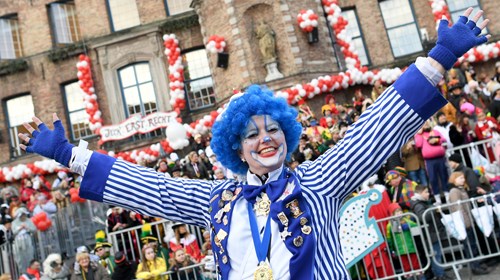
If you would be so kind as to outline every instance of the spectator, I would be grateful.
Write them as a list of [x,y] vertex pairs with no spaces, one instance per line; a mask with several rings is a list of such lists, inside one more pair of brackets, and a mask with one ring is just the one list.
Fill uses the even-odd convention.
[[469,189],[468,193],[469,197],[475,197],[483,195],[487,193],[487,191],[481,188],[481,184],[477,175],[472,169],[468,167],[463,164],[462,156],[458,153],[451,154],[448,159],[448,162],[452,172],[462,172],[464,175]]
[[17,188],[13,186],[3,186],[0,192],[1,197],[3,200],[3,202],[9,205],[11,202],[11,197],[18,196],[19,194]]
[[[474,225],[471,215],[470,203],[456,203],[454,202],[463,201],[469,199],[467,192],[469,189],[463,172],[453,172],[449,178],[450,188],[449,199],[449,203],[451,203],[450,210],[452,212],[460,211],[462,214],[467,233],[467,237],[464,241],[464,253],[466,258],[475,258],[478,254],[478,245],[476,240],[476,236],[473,229]],[[487,266],[481,265],[479,261],[471,261],[470,263],[472,274],[477,275],[481,275],[488,274],[490,271]]]
[[63,263],[62,258],[60,254],[51,254],[46,257],[43,263],[43,275],[40,280],[68,280],[71,276],[71,274],[68,267]]
[[[420,269],[420,266],[415,245],[411,231],[411,227],[417,227],[417,224],[407,216],[400,217],[391,219],[387,225],[386,233],[387,241],[392,252],[394,252],[401,260],[404,272],[408,272]],[[398,216],[404,213],[403,212],[399,204],[395,203],[391,203],[389,206],[389,213],[393,216]]]
[[89,279],[98,280],[111,280],[110,276],[104,268],[100,265],[90,261],[90,258],[88,253],[83,252],[76,255],[76,260],[78,263],[80,269],[73,272],[71,276],[71,280],[91,280]]
[[27,204],[31,203],[31,197],[35,194],[36,190],[33,187],[33,182],[31,178],[24,178],[22,182],[22,188],[21,186],[20,196],[21,202],[28,206],[28,210],[30,207],[31,206]]
[[189,255],[181,248],[174,251],[174,258],[170,262],[170,271],[175,272],[171,276],[173,280],[182,280],[197,279],[201,279],[201,274],[198,268],[193,268],[181,271],[178,271],[185,267],[190,266],[195,264],[191,259]]
[[167,271],[167,266],[165,260],[156,256],[154,249],[150,246],[144,246],[142,250],[142,257],[141,261],[138,266],[136,274],[136,278],[141,279],[151,279],[158,280],[162,279],[161,274]]
[[191,146],[191,150],[193,151],[197,151],[201,149],[205,149],[206,146],[204,142],[201,134],[197,134],[193,136],[194,140],[194,141]]
[[105,232],[102,230],[100,230],[96,232],[95,236],[96,244],[94,248],[94,251],[97,256],[99,256],[100,260],[99,262],[102,267],[106,270],[109,275],[113,274],[116,266],[114,257],[110,255],[110,249],[112,248],[112,244],[108,242],[107,243]]
[[17,209],[15,213],[14,220],[12,224],[12,231],[14,236],[13,251],[14,258],[18,267],[19,271],[25,271],[30,264],[28,262],[34,258],[35,256],[34,246],[31,234],[35,232],[36,228],[32,221],[28,217],[29,213],[27,209],[22,207]]
[[14,195],[10,197],[9,211],[9,215],[12,217],[16,215],[15,214],[16,210],[20,208],[20,207],[24,207],[22,203],[17,195]]
[[465,96],[462,90],[463,86],[464,85],[460,83],[460,81],[456,79],[453,79],[449,81],[448,86],[448,101],[454,106],[457,111],[460,111],[460,102],[461,98]]
[[491,118],[492,117],[496,119],[500,116],[500,83],[498,83],[494,86],[493,86],[491,94],[492,100],[488,108],[491,114]]
[[158,163],[158,165],[156,169],[159,172],[163,173],[167,173],[168,169],[167,159],[166,161],[166,159],[160,159]]
[[180,166],[176,165],[172,168],[172,174],[171,174],[173,178],[178,178],[182,177],[181,170]]
[[495,73],[492,79],[494,81],[498,83],[500,83],[500,61],[497,61],[495,64]]
[[53,202],[56,206],[58,210],[65,208],[68,206],[68,201],[67,197],[64,196],[60,190],[56,190],[52,192],[53,194]]
[[437,121],[437,125],[434,126],[433,130],[439,132],[441,136],[445,137],[446,143],[448,148],[453,148],[453,145],[450,140],[450,127],[454,124],[448,121],[445,114],[441,111],[439,111],[436,115]]
[[188,254],[198,263],[201,259],[201,252],[195,235],[191,234],[187,229],[186,224],[182,223],[176,223],[171,227],[174,232],[175,236],[170,240],[169,245],[171,252],[174,252],[180,248],[184,248],[186,253]]
[[200,163],[199,157],[196,151],[193,151],[188,154],[189,162],[186,166],[186,174],[189,178],[194,179],[210,179],[208,171],[205,165],[201,162]]
[[127,211],[120,207],[116,206],[109,206],[113,209],[112,210],[111,214],[107,217],[108,232],[112,232],[121,230],[127,227],[128,216]]
[[42,212],[46,212],[49,217],[57,213],[57,207],[52,201],[48,200],[46,195],[42,193],[41,193],[37,195],[37,204],[35,207],[33,211],[33,215],[36,215]]
[[398,203],[402,209],[406,210],[410,210],[410,200],[414,193],[414,187],[418,184],[403,177],[399,171],[395,170],[389,170],[386,174],[385,179],[386,183],[390,185],[391,187],[389,194],[391,199],[392,203]]
[[65,171],[59,171],[58,173],[57,171],[57,176],[55,180],[53,181],[52,185],[52,189],[67,188],[68,188],[69,180],[70,182],[68,175]]
[[40,268],[41,266],[39,261],[35,259],[33,259],[29,262],[29,266],[25,271],[20,277],[19,280],[40,280],[41,278],[41,273]]
[[120,251],[119,251],[115,253],[115,260],[116,266],[115,271],[111,277],[112,280],[131,280],[135,279],[135,273],[137,269],[137,265],[134,263],[129,262],[126,258],[125,254],[124,254]]
[[[479,141],[480,140],[485,140],[493,138],[496,133],[500,132],[499,126],[497,122],[494,118],[486,116],[483,110],[478,110],[477,115],[477,122],[475,128],[475,133]],[[496,158],[492,148],[491,144],[487,144],[486,147],[488,158],[492,164]]]
[[210,232],[207,230],[206,229],[203,233],[203,237],[204,241],[202,245],[202,249],[201,249],[203,258],[205,256],[213,255],[212,254],[212,248],[210,236]]
[[409,179],[419,184],[423,185],[428,186],[427,176],[425,168],[425,164],[421,152],[415,146],[415,141],[413,137],[401,148],[402,159],[404,163],[404,168],[407,170]]
[[380,80],[376,80],[373,86],[373,88],[371,94],[371,99],[374,101],[376,101],[381,94],[383,93],[386,88],[382,83]]
[[12,218],[8,215],[7,215],[3,217],[1,222],[0,225],[0,245],[1,245],[7,242],[12,242],[13,238],[12,227]]
[[151,231],[151,224],[147,223],[143,225],[141,235],[141,243],[145,246],[149,246],[153,248],[155,252],[157,257],[161,258],[166,262],[164,263],[168,263],[169,258],[169,254],[168,250],[164,248],[161,244],[158,243],[158,238],[153,235]]
[[431,242],[433,251],[435,254],[433,258],[431,258],[431,269],[436,280],[452,280],[454,278],[447,275],[440,263],[442,263],[442,253],[440,239],[440,234],[446,231],[443,224],[439,221],[440,219],[434,210],[423,216],[424,212],[430,207],[429,201],[430,193],[427,186],[417,185],[415,188],[415,193],[410,202],[412,212],[417,216],[420,222],[429,225],[428,230],[429,236],[426,238]]
[[214,180],[225,180],[226,178],[224,174],[223,169],[221,168],[213,167],[215,168],[214,173]]
[[210,177],[212,177],[211,175],[213,174],[212,170],[213,166],[210,161],[210,160],[207,156],[206,152],[204,150],[200,149],[199,151],[198,149],[199,161],[202,162],[204,164],[208,172]]
[[439,132],[431,129],[430,122],[426,121],[421,129],[417,133],[415,136],[415,146],[421,150],[425,163],[430,185],[432,187],[433,193],[437,203],[441,203],[441,191],[446,196],[448,190],[447,186],[448,174],[448,169],[446,165],[446,161],[445,154],[446,150],[443,144],[446,140]]

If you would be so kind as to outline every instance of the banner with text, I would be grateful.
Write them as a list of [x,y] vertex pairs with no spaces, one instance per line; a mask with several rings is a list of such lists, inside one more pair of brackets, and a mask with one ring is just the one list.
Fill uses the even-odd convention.
[[100,129],[99,133],[101,137],[100,143],[111,141],[121,140],[129,137],[139,133],[144,134],[150,132],[159,128],[163,128],[167,127],[169,123],[176,122],[177,113],[173,112],[156,112],[143,117],[139,114],[132,115],[130,118],[121,123],[116,125],[104,126]]

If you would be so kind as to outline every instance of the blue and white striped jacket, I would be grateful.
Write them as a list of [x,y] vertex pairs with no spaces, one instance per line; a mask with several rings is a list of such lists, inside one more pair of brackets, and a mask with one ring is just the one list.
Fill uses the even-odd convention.
[[[423,122],[439,109],[446,104],[445,100],[418,69],[412,64],[393,86],[389,87],[349,130],[343,140],[314,161],[301,164],[295,172],[303,190],[303,195],[312,212],[314,232],[318,243],[315,258],[315,279],[350,279],[344,264],[339,239],[339,211],[344,198],[370,176],[375,173],[389,156],[396,151],[422,126]],[[171,179],[151,169],[138,166],[97,153],[93,153],[86,169],[81,186],[80,193],[82,197],[124,207],[150,216],[161,217],[203,227],[209,227],[210,219],[208,211],[211,192],[232,186],[235,181],[208,181],[185,179]]]

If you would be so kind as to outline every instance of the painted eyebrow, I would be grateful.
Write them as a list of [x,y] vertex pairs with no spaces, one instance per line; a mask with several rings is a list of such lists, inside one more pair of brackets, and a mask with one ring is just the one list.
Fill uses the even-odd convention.
[[253,127],[246,129],[242,135],[243,137],[247,137],[250,133],[255,131],[256,132],[258,131],[258,127],[256,123],[253,119],[250,119],[249,122],[250,122],[247,126],[247,127],[251,125],[249,124],[253,124]]

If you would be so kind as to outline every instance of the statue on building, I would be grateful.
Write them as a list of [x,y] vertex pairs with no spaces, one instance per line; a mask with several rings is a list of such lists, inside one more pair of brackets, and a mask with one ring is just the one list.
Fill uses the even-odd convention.
[[276,43],[275,40],[275,33],[273,30],[265,21],[261,20],[256,27],[254,31],[259,44],[259,48],[262,56],[263,63],[265,66],[268,74],[265,79],[265,82],[281,78],[283,78],[283,76],[279,71],[277,67]]
[[263,21],[260,21],[258,25],[255,29],[256,36],[259,41],[259,46],[262,56],[264,65],[269,63],[275,62],[277,57],[276,54],[275,37],[275,33],[270,26]]

